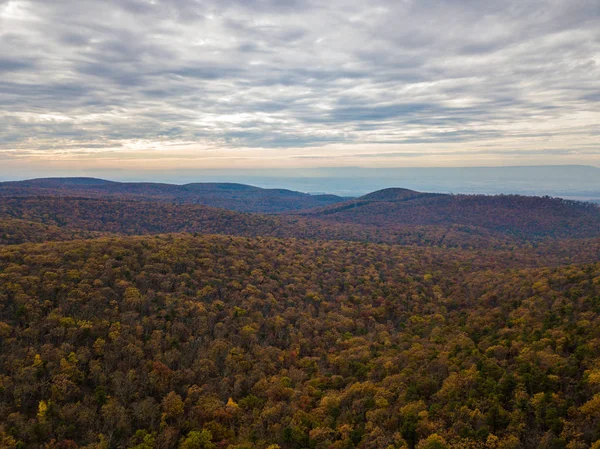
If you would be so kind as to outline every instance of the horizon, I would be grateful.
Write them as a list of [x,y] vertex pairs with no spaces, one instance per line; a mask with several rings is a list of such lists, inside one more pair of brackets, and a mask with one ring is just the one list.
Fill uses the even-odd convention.
[[183,185],[197,183],[235,183],[270,189],[282,188],[312,194],[330,194],[355,197],[386,188],[405,188],[425,192],[468,194],[516,194],[532,196],[549,196],[586,201],[600,202],[600,168],[586,165],[540,165],[534,166],[474,167],[396,167],[380,168],[344,167],[304,169],[250,170],[223,170],[215,169],[201,170],[155,171],[150,174],[146,171],[134,172],[123,170],[120,176],[97,171],[59,176],[51,174],[8,179],[0,177],[0,182],[14,182],[44,179],[61,179],[84,178],[126,183],[161,183],[175,185]]

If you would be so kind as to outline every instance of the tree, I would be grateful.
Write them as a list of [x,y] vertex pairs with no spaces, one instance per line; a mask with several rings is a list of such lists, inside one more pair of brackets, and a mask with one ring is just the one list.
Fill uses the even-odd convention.
[[210,431],[206,430],[200,431],[193,431],[189,432],[187,436],[183,439],[180,445],[180,449],[212,449],[216,447],[212,442],[212,435]]

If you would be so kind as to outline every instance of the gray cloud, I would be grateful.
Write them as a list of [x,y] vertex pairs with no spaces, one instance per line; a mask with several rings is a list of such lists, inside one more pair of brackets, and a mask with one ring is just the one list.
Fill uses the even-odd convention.
[[[143,139],[198,141],[225,148],[239,147],[300,148],[334,143],[360,146],[368,144],[461,143],[474,148],[488,141],[506,142],[508,156],[523,142],[554,139],[560,147],[568,139],[571,151],[561,150],[553,154],[571,154],[579,148],[589,148],[591,138],[598,135],[600,123],[600,3],[596,0],[512,0],[504,2],[469,0],[375,0],[369,4],[356,0],[321,2],[314,0],[79,0],[0,0],[0,148],[47,151],[122,146],[125,142]],[[411,152],[372,153],[406,155]]]
[[12,72],[30,70],[35,68],[35,64],[32,61],[15,58],[8,58],[0,57],[0,73],[7,72]]

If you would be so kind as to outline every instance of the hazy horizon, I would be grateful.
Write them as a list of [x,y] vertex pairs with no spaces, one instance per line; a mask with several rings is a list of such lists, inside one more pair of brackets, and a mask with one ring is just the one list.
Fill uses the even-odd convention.
[[410,167],[380,168],[346,167],[299,169],[241,170],[170,170],[150,171],[146,170],[94,171],[45,172],[33,171],[24,177],[1,175],[0,181],[15,181],[38,178],[57,177],[91,177],[120,182],[161,182],[175,184],[184,184],[198,182],[232,182],[252,185],[265,188],[285,188],[310,193],[328,193],[345,196],[359,196],[382,188],[397,187],[429,192],[456,193],[546,195],[572,199],[600,201],[600,168],[580,165],[560,166],[547,165],[543,166],[464,167]]

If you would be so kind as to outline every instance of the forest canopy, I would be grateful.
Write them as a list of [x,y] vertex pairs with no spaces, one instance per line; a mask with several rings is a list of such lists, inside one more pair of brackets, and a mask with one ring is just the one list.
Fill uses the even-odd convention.
[[[199,205],[117,198],[7,197],[0,200],[0,448],[89,449],[278,449],[350,449],[537,448],[576,449],[600,446],[600,238],[593,236],[595,208],[551,199],[495,198],[458,198],[438,206],[428,202],[440,198],[409,191],[376,193],[356,208],[343,203],[292,215],[249,214]],[[520,211],[535,205],[545,230],[542,236]],[[492,217],[488,206],[502,202],[504,214]],[[556,214],[565,208],[580,215]],[[588,218],[587,228],[576,222]],[[414,203],[405,211],[400,203]]]

